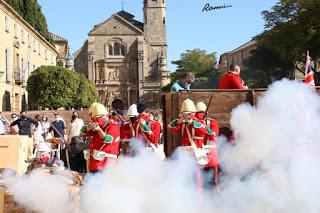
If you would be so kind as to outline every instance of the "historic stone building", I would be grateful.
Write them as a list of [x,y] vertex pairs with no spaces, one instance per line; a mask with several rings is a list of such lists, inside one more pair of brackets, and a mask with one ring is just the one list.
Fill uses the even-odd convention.
[[161,102],[161,88],[170,83],[169,74],[167,67],[167,51],[166,28],[166,5],[165,0],[144,0],[144,23],[135,20],[133,15],[125,11],[118,12],[102,23],[95,26],[89,33],[88,39],[80,50],[75,53],[75,70],[87,76],[89,80],[94,82],[98,90],[101,101],[107,105],[119,110],[125,109],[130,105],[139,101],[144,101],[155,107],[159,107]]
[[256,48],[257,42],[254,40],[252,40],[248,42],[233,50],[229,52],[224,53],[220,56],[218,70],[222,72],[226,72],[229,70],[229,66],[232,64],[236,64],[242,67],[243,65],[244,60],[250,57],[251,55],[251,51]]
[[51,38],[52,37],[54,44],[55,47],[58,52],[57,62],[62,63],[63,66],[70,69],[74,69],[74,60],[70,53],[70,49],[68,44],[68,40],[64,38],[53,33],[50,33]]
[[50,35],[54,43],[54,45],[56,49],[58,52],[57,61],[61,61],[65,67],[66,61],[66,60],[68,52],[68,40],[64,38],[53,33],[50,33]]
[[11,7],[5,1],[0,0],[0,81],[0,111],[19,111],[27,106],[28,95],[26,91],[27,81],[30,74],[38,67],[44,65],[56,65],[56,60],[58,53],[56,49],[47,41]]

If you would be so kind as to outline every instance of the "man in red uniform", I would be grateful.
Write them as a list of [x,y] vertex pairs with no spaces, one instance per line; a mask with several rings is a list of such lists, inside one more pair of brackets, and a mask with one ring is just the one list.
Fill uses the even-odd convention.
[[[194,155],[198,164],[202,167],[208,163],[207,151],[204,148],[204,140],[207,134],[212,135],[213,133],[204,123],[195,117],[196,108],[192,100],[188,99],[182,103],[180,114],[180,118],[172,121],[168,126],[168,130],[174,132],[181,132],[182,138],[182,147],[186,150]],[[201,171],[199,165],[196,169],[196,176],[199,194],[201,199],[203,198],[202,185]]]
[[153,122],[149,120],[149,116],[145,111],[145,107],[138,105],[134,104],[129,107],[128,112],[128,116],[130,120],[124,123],[121,128],[121,141],[123,142],[123,146],[125,146],[126,154],[130,154],[130,147],[132,140],[132,139],[136,138],[143,142],[145,146],[151,146],[152,148],[157,147],[159,141],[160,133],[160,125],[158,129],[157,127],[154,122]]
[[241,70],[239,66],[235,66],[233,63],[231,66],[230,64],[230,71],[226,74],[221,77],[219,87],[221,89],[248,89],[248,87],[244,86],[244,83],[240,76],[240,72]]
[[[207,106],[202,102],[198,102],[196,106],[196,113],[195,115],[197,119],[198,119],[205,125],[212,130],[213,134],[207,134],[205,137],[204,142],[206,146],[205,146],[208,150],[208,160],[209,160],[208,164],[204,165],[204,172],[208,174],[215,174],[213,179],[211,176],[209,179],[209,183],[215,183],[217,187],[218,191],[219,191],[218,179],[219,167],[218,152],[216,144],[215,139],[219,134],[219,128],[218,123],[215,119],[209,118],[208,117],[206,113],[207,111]],[[214,172],[211,171],[214,170]]]
[[[196,111],[194,103],[190,99],[186,99],[182,104],[180,112],[180,118],[172,121],[168,126],[168,130],[174,132],[181,132],[182,136],[182,146],[189,151],[193,151],[196,156],[199,163],[207,164],[204,154],[201,153],[204,145],[204,139],[207,134],[213,134],[213,132],[203,124],[200,120],[195,117],[195,111]],[[199,154],[199,156],[196,155]]]
[[108,119],[108,113],[106,107],[99,103],[94,103],[90,108],[90,114],[92,121],[89,125],[85,126],[82,130],[83,135],[87,137],[91,137],[90,152],[90,159],[89,166],[90,172],[97,172],[109,166],[111,163],[116,161],[119,154],[120,134],[120,130],[118,126],[114,123]]
[[121,114],[120,116],[120,113],[113,109],[109,117],[110,120],[115,123],[119,126],[119,129],[122,125],[123,121]]

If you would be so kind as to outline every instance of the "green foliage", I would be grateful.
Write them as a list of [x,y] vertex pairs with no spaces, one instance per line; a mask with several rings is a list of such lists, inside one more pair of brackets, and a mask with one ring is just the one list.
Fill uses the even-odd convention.
[[203,89],[208,88],[212,88],[214,82],[212,78],[213,76],[213,72],[215,64],[217,63],[215,53],[208,53],[204,50],[199,49],[189,50],[181,54],[181,58],[177,61],[173,61],[172,63],[178,65],[178,69],[174,72],[170,74],[171,83],[161,89],[166,92],[170,91],[171,86],[175,83],[184,72],[192,72],[196,78],[194,83],[192,86],[193,89],[199,88]]
[[[263,11],[262,14],[266,22],[265,26],[266,31],[257,37],[258,45],[258,50],[254,52],[251,61],[249,61],[249,68],[258,68],[272,74],[275,78],[290,77],[294,68],[304,72],[297,64],[305,62],[305,54],[308,49],[310,52],[310,56],[315,59],[320,57],[320,0],[280,0],[270,11]],[[270,56],[271,60],[264,56]]]
[[279,79],[290,76],[290,70],[294,69],[293,68],[293,64],[290,62],[285,61],[280,59],[278,56],[272,49],[264,47],[259,45],[257,48],[251,51],[251,57],[244,61],[244,65],[249,68],[252,72],[255,72],[255,70],[259,70],[265,72],[266,75],[272,76],[276,79]]
[[32,73],[28,80],[27,85],[27,90],[29,95],[29,99],[32,105],[36,105],[51,108],[57,108],[62,107],[69,108],[73,107],[75,108],[86,107],[96,100],[97,96],[97,93],[94,86],[86,79],[81,75],[72,70],[63,67],[57,66],[41,66]]
[[78,109],[82,107],[89,107],[92,103],[96,101],[98,97],[97,92],[97,91],[94,84],[87,79],[86,79],[84,75],[80,74],[78,74],[80,81],[77,94],[76,95],[74,99],[74,101],[72,105],[73,107]]
[[272,82],[271,76],[267,73],[263,71],[259,70],[254,70],[242,69],[241,72],[241,76],[245,83],[249,88],[267,88],[269,84],[273,83]]
[[57,62],[57,66],[59,66],[63,67],[64,65],[63,66],[63,61],[62,60],[58,60]]
[[188,71],[194,73],[194,74],[203,72],[212,69],[217,62],[216,58],[215,53],[208,53],[204,50],[199,49],[196,49],[192,50],[187,50],[187,52],[181,54],[181,59],[176,61],[174,61],[171,63],[178,65],[178,70],[183,70]]
[[219,87],[219,82],[221,75],[222,74],[215,69],[210,69],[212,70],[209,70],[196,74],[196,78],[192,86],[193,89],[218,89]]
[[38,0],[5,0],[8,4],[12,6],[16,11],[18,13],[37,31],[48,41],[53,45],[53,41],[49,33],[45,16],[44,15],[41,10],[41,8],[37,1]]

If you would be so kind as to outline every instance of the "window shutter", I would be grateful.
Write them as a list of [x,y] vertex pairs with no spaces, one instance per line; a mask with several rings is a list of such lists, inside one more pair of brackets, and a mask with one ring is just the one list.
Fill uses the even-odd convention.
[[9,49],[4,50],[6,51],[6,55],[5,53],[6,57],[6,80],[7,82],[11,82],[12,72],[11,74],[12,63],[11,65],[12,59],[11,61],[12,57],[11,50]]
[[22,67],[20,75],[21,74],[20,78],[21,76],[21,80],[25,81],[25,72],[26,66],[25,65],[26,61],[25,58],[22,58],[22,62],[21,69]]

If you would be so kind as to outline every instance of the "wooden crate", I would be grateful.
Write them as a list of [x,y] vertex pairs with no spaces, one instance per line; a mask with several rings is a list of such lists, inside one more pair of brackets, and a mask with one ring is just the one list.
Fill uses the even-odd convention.
[[29,144],[31,139],[30,138],[26,136],[9,135],[7,136],[0,136],[0,168],[9,168],[15,170],[18,174],[22,174],[26,172],[28,164],[24,161],[28,159],[28,150]]

